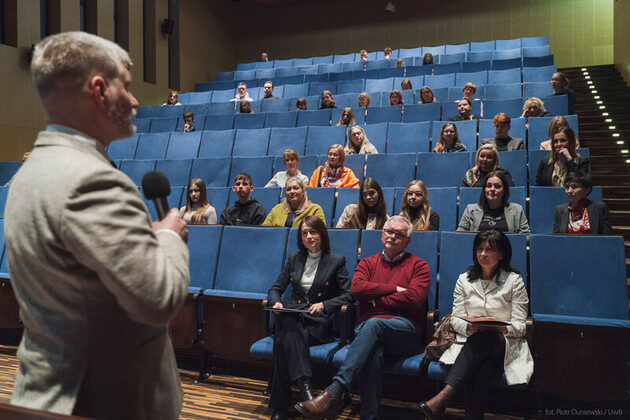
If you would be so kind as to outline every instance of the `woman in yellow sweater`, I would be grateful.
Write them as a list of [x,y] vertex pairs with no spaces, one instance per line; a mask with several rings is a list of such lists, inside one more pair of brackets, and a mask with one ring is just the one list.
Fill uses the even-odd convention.
[[305,186],[302,180],[297,177],[291,177],[287,179],[285,187],[285,198],[281,203],[276,205],[269,213],[261,226],[290,227],[298,227],[301,221],[306,217],[312,215],[319,217],[325,224],[325,217],[322,208],[317,204],[310,202],[308,199]]

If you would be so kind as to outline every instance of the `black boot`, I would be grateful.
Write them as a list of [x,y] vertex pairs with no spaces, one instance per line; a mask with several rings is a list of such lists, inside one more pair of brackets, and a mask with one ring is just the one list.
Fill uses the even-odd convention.
[[302,378],[298,380],[298,384],[300,391],[301,401],[307,401],[313,399],[312,386],[311,388],[310,378],[306,377],[302,377]]
[[287,420],[288,418],[288,408],[284,408],[286,409],[275,409],[272,415],[271,420]]

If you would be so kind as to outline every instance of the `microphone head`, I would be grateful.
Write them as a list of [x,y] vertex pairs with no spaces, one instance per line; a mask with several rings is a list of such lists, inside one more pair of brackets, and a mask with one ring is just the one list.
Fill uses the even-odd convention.
[[148,172],[143,176],[142,183],[142,189],[145,197],[149,200],[153,200],[162,197],[166,197],[170,195],[171,190],[169,181],[166,175],[160,171],[151,171],[153,172]]

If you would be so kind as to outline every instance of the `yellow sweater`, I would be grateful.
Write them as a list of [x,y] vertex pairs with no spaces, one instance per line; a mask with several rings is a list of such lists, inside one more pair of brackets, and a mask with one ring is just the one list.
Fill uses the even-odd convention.
[[[284,227],[288,216],[284,209],[284,203],[279,203],[269,213],[261,226],[267,226]],[[314,215],[318,217],[326,224],[325,217],[322,208],[317,204],[311,203],[307,209],[295,218],[292,227],[298,227],[301,221],[307,216]]]

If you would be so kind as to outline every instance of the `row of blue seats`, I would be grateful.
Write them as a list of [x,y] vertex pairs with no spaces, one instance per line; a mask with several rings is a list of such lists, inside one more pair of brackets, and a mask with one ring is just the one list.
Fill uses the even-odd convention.
[[[162,133],[142,133],[110,144],[108,151],[112,159],[178,159],[216,157],[280,155],[288,148],[295,150],[301,155],[314,155],[325,154],[329,146],[333,144],[345,145],[348,133],[345,126],[304,126],[300,127],[280,127],[253,129],[210,130],[186,133],[182,132]],[[369,140],[381,154],[390,153],[407,153],[430,152],[438,140],[444,121],[428,121],[415,123],[382,123],[366,125],[363,128]],[[510,136],[523,139],[531,152],[539,149],[540,143],[548,139],[548,126],[552,117],[539,117],[537,118],[518,118],[511,121]],[[459,140],[473,153],[484,138],[492,138],[496,135],[492,120],[473,120],[452,122],[458,129]],[[565,117],[578,136],[578,120],[576,115]],[[526,129],[528,119],[530,126]]]
[[[537,67],[554,64],[553,55],[545,55],[534,57],[521,57],[517,49],[513,54],[505,55],[506,51],[502,51],[503,58],[497,58],[498,52],[463,53],[443,56],[440,64],[422,64],[422,57],[409,58],[403,59],[405,68],[424,67],[425,74],[441,74],[466,71],[470,71],[478,66],[466,64],[485,63],[490,63],[488,70],[498,70],[525,67]],[[397,64],[397,60],[380,60],[378,61],[356,62],[329,64],[321,64],[309,66],[274,68],[251,70],[238,70],[233,73],[232,79],[224,80],[227,76],[223,75],[217,82],[242,81],[261,79],[269,79],[299,75],[340,73],[347,72],[364,72],[404,67]]]
[[[509,40],[495,40],[483,42],[474,42],[455,45],[446,45],[427,47],[404,48],[392,50],[391,59],[414,57],[422,57],[428,53],[434,55],[434,60],[437,64],[440,59],[435,60],[438,56],[474,52],[514,50],[522,51],[523,56],[535,56],[543,54],[549,54],[549,44],[546,36],[536,37],[520,38]],[[237,70],[247,70],[269,68],[278,68],[296,66],[306,66],[314,64],[344,63],[357,61],[361,60],[360,52],[316,57],[275,60],[264,62],[238,63]],[[386,59],[383,51],[368,52],[367,61]]]
[[[274,93],[277,97],[294,98],[318,94],[325,90],[329,90],[332,94],[343,93],[350,93],[390,91],[401,88],[402,80],[409,79],[416,90],[425,85],[434,89],[451,87],[462,88],[467,83],[471,82],[477,85],[497,85],[542,82],[549,83],[553,74],[558,70],[555,65],[540,67],[513,68],[500,70],[482,70],[471,72],[461,72],[454,69],[443,74],[413,74],[408,70],[405,75],[399,74],[377,74],[375,78],[356,77],[352,72],[351,78],[338,80],[300,82],[299,75],[293,84],[291,80],[284,80],[280,83],[275,83]],[[215,86],[211,89],[181,94],[179,99],[182,104],[197,103],[222,102],[229,101],[235,97],[235,86],[225,86],[221,91],[219,86]],[[260,79],[264,81],[256,87],[248,87],[248,95],[255,100],[264,98],[263,84],[269,79]]]

